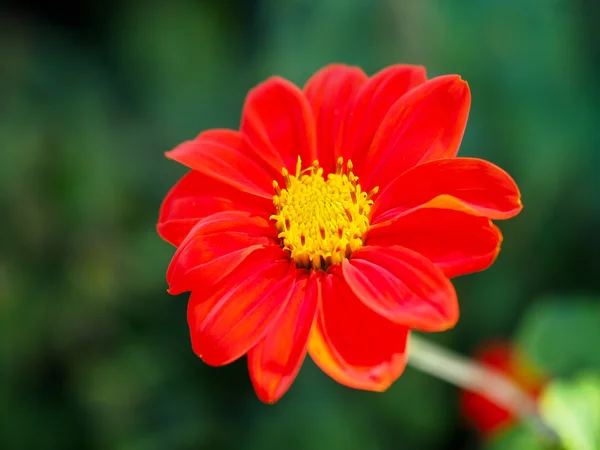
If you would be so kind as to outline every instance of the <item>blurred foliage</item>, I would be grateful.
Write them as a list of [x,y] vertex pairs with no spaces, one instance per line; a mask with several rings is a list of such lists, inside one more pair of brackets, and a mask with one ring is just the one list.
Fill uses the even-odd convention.
[[541,400],[541,411],[542,415],[558,434],[566,450],[595,450],[600,448],[600,375],[583,374],[572,380],[566,381],[560,380],[554,382],[548,386]]
[[[460,154],[487,158],[511,172],[522,189],[525,208],[520,217],[500,226],[505,235],[504,250],[491,270],[455,280],[461,301],[461,320],[456,329],[433,338],[466,354],[486,339],[511,335],[532,298],[559,293],[599,294],[597,255],[600,248],[600,156],[597,123],[600,118],[600,44],[596,38],[600,6],[590,0],[419,0],[196,0],[103,2],[91,0],[69,8],[24,2],[0,3],[0,279],[0,448],[4,450],[55,449],[177,450],[194,449],[475,449],[481,446],[457,415],[455,389],[410,369],[386,394],[359,392],[336,385],[307,361],[291,391],[276,406],[261,405],[252,391],[244,361],[219,369],[206,367],[190,350],[186,319],[186,295],[174,299],[166,293],[165,271],[173,249],[157,237],[154,228],[160,201],[185,169],[164,159],[163,151],[209,127],[236,127],[246,91],[275,72],[301,84],[319,67],[335,60],[360,65],[370,73],[395,62],[424,63],[430,74],[459,73],[470,83],[474,105]],[[568,313],[544,313],[553,300],[545,300],[526,317],[534,330],[523,334],[547,361],[549,344],[576,355],[580,347],[564,347],[561,337],[573,335],[588,349],[594,332],[597,299]],[[573,368],[548,360],[554,370]]]
[[501,435],[490,441],[486,447],[486,450],[560,450],[558,447],[554,446],[538,436],[532,429],[524,425],[521,425],[507,430]]
[[600,353],[597,347],[600,342],[600,298],[579,298],[575,296],[565,298],[555,297],[542,299],[529,309],[522,320],[517,335],[517,341],[525,352],[530,356],[534,365],[546,373],[555,376],[568,376],[585,369],[592,369],[600,372]]

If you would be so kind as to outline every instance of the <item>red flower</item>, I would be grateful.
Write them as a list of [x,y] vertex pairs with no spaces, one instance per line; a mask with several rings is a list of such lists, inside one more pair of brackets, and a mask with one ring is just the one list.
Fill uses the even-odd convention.
[[[479,362],[503,374],[507,375],[526,392],[535,397],[539,396],[547,380],[529,361],[525,355],[509,343],[501,342],[488,343],[476,352],[475,357]],[[465,416],[480,433],[486,437],[498,434],[514,425],[517,419],[512,413],[483,396],[469,391],[462,391],[460,399],[461,408]]]
[[358,68],[332,64],[316,73],[302,90],[282,78],[272,77],[249,92],[243,109],[240,130],[208,130],[166,154],[191,169],[170,191],[161,208],[158,230],[162,237],[178,247],[167,273],[171,294],[192,291],[187,312],[193,349],[208,365],[225,365],[247,354],[251,379],[261,400],[274,403],[288,390],[308,352],[319,367],[339,382],[354,388],[382,391],[401,375],[407,361],[406,346],[410,330],[441,331],[453,327],[460,316],[455,291],[448,278],[488,268],[498,254],[502,234],[489,220],[511,218],[521,210],[520,194],[513,180],[503,170],[481,159],[456,158],[467,120],[470,103],[469,86],[455,74],[427,80],[423,67],[400,65],[389,67],[369,78]]

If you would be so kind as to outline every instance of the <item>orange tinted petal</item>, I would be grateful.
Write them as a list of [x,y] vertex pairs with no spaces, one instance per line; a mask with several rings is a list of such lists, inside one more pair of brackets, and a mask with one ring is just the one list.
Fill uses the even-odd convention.
[[[303,161],[310,163],[316,158],[316,146],[315,125],[310,106],[302,91],[292,83],[280,77],[272,77],[251,90],[247,96],[242,115],[240,130],[257,151],[256,156],[273,168],[278,175],[284,166],[293,173],[299,155]],[[273,177],[267,181],[272,182]]]
[[331,377],[340,383],[352,388],[376,391],[384,391],[403,373],[407,360],[407,342],[409,331],[407,327],[396,324],[384,318],[365,306],[354,294],[347,284],[339,277],[333,274],[327,274],[323,284],[322,307],[317,315],[317,319],[309,343],[309,353],[316,364]]
[[287,259],[288,255],[279,246],[274,237],[275,231],[267,219],[252,215],[252,213],[237,211],[226,211],[211,215],[201,220],[190,232],[175,253],[167,272],[167,280],[170,285],[169,293],[176,294],[201,286],[205,287],[216,284],[236,268],[242,261],[253,253],[260,251],[260,257],[267,260]]
[[298,372],[305,358],[308,338],[313,325],[321,291],[321,282],[322,272],[312,272],[310,276],[305,274],[296,280],[293,291],[288,301],[284,306],[281,313],[262,341],[248,353],[248,362],[251,379],[258,396],[263,401],[267,403],[273,403],[280,399],[290,387]]
[[422,208],[400,216],[394,220],[372,228],[367,232],[365,240],[367,245],[381,246],[391,246],[398,245],[415,251],[425,257],[441,269],[447,277],[452,277],[483,270],[490,266],[498,255],[502,238],[500,231],[486,217],[480,217],[454,210],[430,208]]
[[421,331],[442,331],[454,326],[458,320],[459,312],[456,293],[451,283],[440,270],[424,257],[417,253],[399,246],[383,247],[365,246],[353,253],[351,259],[343,261],[342,266],[344,279],[356,296],[368,307],[377,313],[396,323]]
[[203,174],[248,193],[267,198],[272,198],[272,186],[273,174],[258,163],[249,144],[240,133],[232,130],[216,129],[202,132],[196,139],[184,142],[171,151],[166,153],[167,157]]
[[342,64],[332,64],[320,70],[309,79],[304,88],[304,92],[311,106],[316,123],[317,147],[317,158],[326,173],[334,172],[336,159],[341,155],[341,148],[337,144],[340,134],[343,119],[345,115],[346,109],[352,98],[368,78],[360,68],[347,66]]
[[467,83],[454,74],[432,79],[410,91],[391,107],[382,122],[364,161],[365,171],[360,182],[367,191],[377,185],[384,188],[400,174],[420,163],[431,160],[456,156],[465,130],[470,106],[470,93]]
[[192,342],[194,350],[208,365],[224,365],[236,360],[244,354],[260,340],[291,294],[294,284],[296,269],[292,262],[282,260],[273,261],[262,268],[249,270],[242,277],[241,274],[251,267],[248,260],[242,262],[240,273],[224,281],[221,287],[208,299],[196,303],[190,302],[188,316]]
[[422,205],[440,196],[452,197],[460,202],[453,202],[442,198],[437,206],[452,209],[459,209],[463,207],[467,211],[494,219],[505,219],[515,216],[522,208],[519,189],[513,179],[502,169],[489,162],[474,158],[454,158],[427,162],[417,166],[398,177],[377,196],[371,212],[372,223],[382,222],[415,207]]
[[272,200],[250,194],[196,171],[190,171],[173,187],[164,200],[160,209],[157,231],[161,237],[175,246],[179,246],[193,227],[197,224],[200,219],[217,212],[238,210],[243,211],[252,211],[256,214],[263,214],[268,216],[272,207]]
[[343,127],[343,136],[339,143],[341,149],[336,150],[336,154],[341,154],[345,160],[349,159],[353,160],[356,173],[360,176],[363,167],[362,163],[370,146],[379,126],[393,104],[411,89],[427,81],[425,67],[409,65],[393,65],[382,70],[370,78],[360,89],[349,108]]

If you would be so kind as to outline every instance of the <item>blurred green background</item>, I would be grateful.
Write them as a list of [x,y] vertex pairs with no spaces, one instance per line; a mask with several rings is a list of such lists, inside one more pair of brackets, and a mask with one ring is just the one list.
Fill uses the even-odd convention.
[[[237,127],[246,91],[267,77],[277,73],[301,85],[321,66],[335,61],[361,65],[369,74],[396,62],[425,64],[430,76],[459,72],[470,84],[474,103],[460,154],[487,158],[512,174],[522,189],[525,210],[514,220],[499,224],[506,238],[499,259],[490,270],[456,280],[462,315],[457,328],[434,339],[466,355],[487,339],[512,336],[524,315],[550,295],[600,294],[598,255],[600,250],[600,84],[600,4],[591,0],[158,0],[89,1],[74,5],[17,0],[0,2],[0,450],[95,449],[103,450],[269,449],[478,449],[481,445],[458,412],[456,388],[410,369],[384,395],[350,390],[325,377],[308,359],[291,389],[275,407],[261,404],[252,390],[244,360],[220,369],[207,367],[191,352],[186,321],[186,295],[171,298],[166,292],[165,272],[174,249],[158,237],[154,229],[161,200],[186,169],[165,159],[162,152],[210,127]],[[569,335],[555,316],[555,338]]]

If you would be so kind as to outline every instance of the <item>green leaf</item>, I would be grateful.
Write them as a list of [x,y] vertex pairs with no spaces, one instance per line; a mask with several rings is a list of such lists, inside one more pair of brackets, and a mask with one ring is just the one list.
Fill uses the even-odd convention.
[[600,374],[585,374],[572,381],[558,380],[550,384],[542,395],[541,402],[541,413],[549,425],[556,431],[567,450],[596,450],[600,448]]
[[532,359],[533,363],[542,370],[549,374],[557,376],[572,375],[585,369],[600,370],[600,354],[597,350],[597,344],[600,340],[600,302],[596,299],[580,297],[566,297],[562,298],[551,298],[540,301],[531,309],[526,314],[517,333],[517,342]]
[[522,425],[508,430],[492,440],[488,444],[485,448],[487,450],[550,450],[554,448],[547,442],[543,440],[529,427]]

